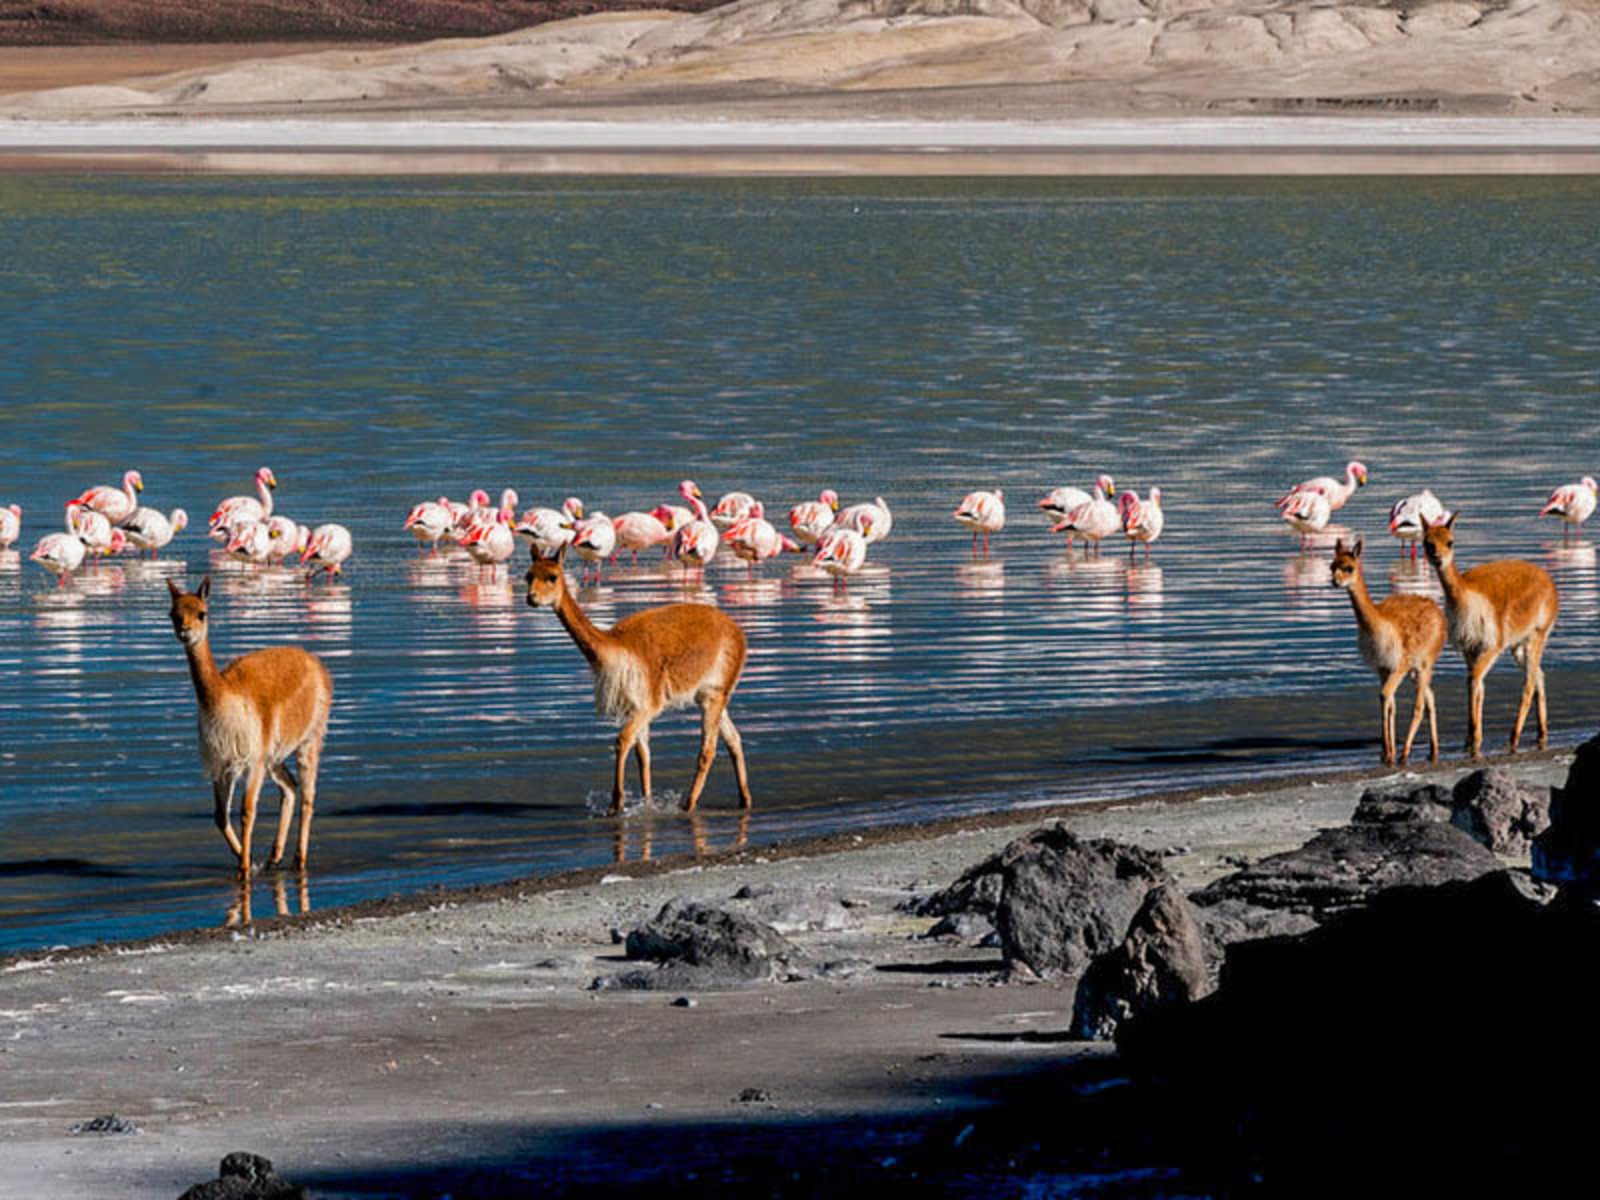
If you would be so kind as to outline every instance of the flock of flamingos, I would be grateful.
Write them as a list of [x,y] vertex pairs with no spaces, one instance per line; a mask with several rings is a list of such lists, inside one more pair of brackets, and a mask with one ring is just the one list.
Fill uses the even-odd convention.
[[[730,492],[709,509],[697,484],[685,479],[678,494],[687,503],[609,517],[569,497],[560,508],[517,511],[518,494],[507,488],[496,507],[481,490],[462,503],[443,498],[415,505],[403,527],[435,553],[441,541],[459,545],[487,570],[513,559],[519,536],[532,544],[526,602],[552,610],[592,668],[597,709],[618,724],[611,813],[622,813],[626,760],[635,757],[643,796],[651,796],[650,724],[665,709],[694,705],[702,709],[702,744],[684,808],[694,810],[721,740],[731,757],[743,808],[753,806],[742,740],[727,708],[746,661],[746,639],[740,626],[715,606],[681,602],[635,612],[608,629],[594,625],[566,584],[565,560],[569,550],[597,575],[605,562],[657,547],[688,569],[704,568],[724,546],[752,567],[787,552],[810,552],[813,565],[843,581],[861,569],[870,546],[890,535],[894,520],[883,498],[842,509],[832,489],[788,511],[789,535],[767,520],[762,502],[745,492]],[[1379,677],[1384,763],[1405,762],[1425,715],[1430,725],[1430,759],[1440,756],[1432,674],[1447,639],[1461,652],[1468,669],[1468,754],[1481,757],[1484,677],[1508,649],[1523,669],[1523,691],[1509,742],[1515,752],[1530,711],[1536,704],[1539,746],[1547,742],[1548,722],[1542,656],[1559,611],[1558,591],[1546,570],[1523,560],[1502,560],[1460,570],[1454,559],[1455,515],[1426,490],[1393,505],[1388,529],[1414,558],[1422,546],[1444,590],[1444,609],[1425,596],[1396,594],[1374,601],[1363,579],[1361,539],[1335,545],[1330,580],[1351,596],[1362,655]],[[217,668],[208,641],[209,576],[192,594],[171,581],[173,630],[185,649],[198,702],[201,759],[214,788],[216,822],[247,879],[259,791],[269,777],[281,793],[279,820],[269,867],[281,861],[299,798],[298,866],[306,865],[318,764],[332,700],[332,679],[318,658],[292,645],[256,651]],[[138,504],[143,477],[129,470],[121,487],[94,486],[67,503],[65,528],[41,538],[30,558],[63,581],[90,559],[133,550],[159,554],[188,523],[181,508],[168,514]],[[298,558],[309,574],[337,575],[354,548],[349,530],[336,522],[310,528],[273,511],[276,476],[265,466],[256,473],[256,494],[223,499],[208,519],[208,533],[234,558],[264,566]],[[1097,554],[1102,540],[1120,533],[1147,555],[1165,527],[1160,488],[1117,495],[1113,479],[1101,474],[1091,491],[1059,487],[1037,502],[1054,530],[1080,539]],[[1352,460],[1343,474],[1306,480],[1277,499],[1278,514],[1308,542],[1369,478],[1365,465]],[[1005,495],[999,490],[968,493],[951,515],[972,534],[972,555],[988,554],[990,538],[1006,526]],[[1539,514],[1560,517],[1569,533],[1595,513],[1600,486],[1588,477],[1553,491]],[[1416,683],[1413,710],[1404,743],[1396,742],[1396,692],[1408,676]],[[0,508],[0,552],[20,537],[21,508]],[[240,833],[232,829],[232,799],[244,783]]]

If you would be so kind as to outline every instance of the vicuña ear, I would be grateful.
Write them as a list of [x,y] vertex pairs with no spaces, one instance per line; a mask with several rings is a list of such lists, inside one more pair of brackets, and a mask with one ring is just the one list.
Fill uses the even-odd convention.
[[1450,514],[1448,518],[1444,521],[1445,527],[1452,529],[1460,513],[1459,509]]
[[173,598],[179,597],[185,594],[183,590],[174,580],[169,577],[166,581],[169,591]]
[[553,560],[559,564],[564,563],[564,559],[568,548],[568,543],[563,542],[559,547]]
[[208,574],[202,580],[195,593],[203,601],[208,599],[211,591],[211,581]]
[[1334,548],[1334,552],[1336,556],[1345,552],[1345,545],[1341,537],[1336,539],[1336,544]]
[[1364,547],[1364,539],[1358,536],[1352,548],[1352,553],[1356,558],[1360,558]]

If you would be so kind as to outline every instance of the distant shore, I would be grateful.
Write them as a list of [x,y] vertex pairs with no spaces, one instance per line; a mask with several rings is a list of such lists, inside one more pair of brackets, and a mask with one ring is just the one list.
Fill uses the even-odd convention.
[[1352,117],[1142,117],[1061,121],[744,120],[611,118],[588,110],[564,116],[417,116],[394,112],[286,118],[280,114],[151,116],[72,119],[43,115],[0,119],[0,170],[66,170],[366,174],[539,174],[1180,175],[1600,174],[1600,120],[1586,118]]

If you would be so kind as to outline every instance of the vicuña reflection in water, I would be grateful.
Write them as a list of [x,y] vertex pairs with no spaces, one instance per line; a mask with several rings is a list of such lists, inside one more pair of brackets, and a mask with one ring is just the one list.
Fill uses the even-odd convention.
[[[669,813],[652,810],[639,814],[637,820],[617,824],[613,838],[613,860],[616,864],[631,861],[651,861],[657,839],[657,822],[662,822],[662,840],[671,844],[680,826],[687,826],[690,852],[697,858],[704,858],[712,854],[742,850],[748,845],[752,814],[742,809],[735,815],[733,833],[725,846],[717,846],[713,840],[713,826],[720,823],[697,809],[686,813]],[[663,792],[657,802],[674,800],[675,793]]]
[[[234,902],[228,908],[223,921],[223,928],[243,928],[253,924],[253,895],[255,887],[267,883],[269,876],[273,897],[274,916],[285,917],[292,915],[289,900],[289,872],[276,870],[268,873],[268,877],[258,877],[254,880],[236,882]],[[308,872],[302,870],[292,871],[295,883],[296,914],[305,915],[312,912]]]

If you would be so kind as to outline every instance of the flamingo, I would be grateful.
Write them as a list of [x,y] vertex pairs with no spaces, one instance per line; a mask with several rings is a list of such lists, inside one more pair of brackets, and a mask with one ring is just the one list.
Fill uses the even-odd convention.
[[105,556],[116,552],[112,549],[113,537],[113,527],[109,518],[97,511],[84,508],[75,501],[66,505],[66,527],[68,532],[75,533],[94,556]]
[[231,540],[232,526],[248,521],[265,522],[272,514],[272,490],[277,487],[277,481],[270,468],[263,466],[256,472],[255,479],[258,496],[237,495],[223,500],[208,520],[208,535],[217,540],[225,542]]
[[704,568],[715,556],[719,542],[719,532],[710,520],[700,489],[692,480],[685,480],[680,484],[679,493],[693,505],[694,517],[673,532],[672,558],[689,566]]
[[[318,570],[324,570],[330,578],[341,573],[343,562],[349,559],[353,551],[353,542],[350,532],[345,526],[335,523],[325,523],[317,527],[310,534],[301,553],[301,564],[311,566],[307,578],[314,578]],[[506,541],[514,549],[514,540],[505,522],[509,516],[502,509],[501,522],[497,527],[506,529]]]
[[892,529],[893,521],[886,501],[878,496],[873,502],[854,505],[840,513],[836,523],[840,526],[862,533],[867,539],[869,545],[886,538]]
[[1086,502],[1073,509],[1059,522],[1051,527],[1051,532],[1069,532],[1069,550],[1071,534],[1079,535],[1098,552],[1102,539],[1121,529],[1121,516],[1110,498],[1114,493],[1114,485],[1109,476],[1103,475],[1097,481],[1093,496]]
[[12,504],[4,508],[0,508],[0,551],[8,550],[20,536],[21,531],[22,505]]
[[1333,509],[1332,500],[1322,492],[1308,491],[1292,496],[1282,511],[1282,519],[1300,532],[1302,550],[1309,549],[1311,535],[1321,532],[1329,523]]
[[583,503],[576,497],[567,497],[560,510],[545,508],[534,508],[526,511],[513,524],[513,532],[528,538],[539,555],[550,556],[573,540],[575,523],[584,517]]
[[1580,526],[1594,513],[1600,491],[1600,486],[1593,477],[1584,476],[1580,482],[1559,487],[1552,491],[1545,505],[1539,512],[1539,516],[1556,515],[1564,522],[1563,535],[1564,540],[1573,528]]
[[272,547],[271,527],[266,521],[248,521],[233,525],[231,536],[224,549],[229,555],[241,561],[258,565],[266,564],[270,558]]
[[427,544],[435,554],[439,542],[449,535],[454,525],[454,515],[447,498],[441,497],[436,501],[425,501],[413,506],[402,527],[412,533],[420,545]]
[[659,514],[659,510],[651,513],[632,511],[620,515],[612,521],[618,549],[631,551],[633,564],[637,565],[638,551],[670,542],[670,529]]
[[597,511],[575,524],[571,546],[586,563],[594,567],[597,581],[600,575],[603,561],[614,553],[617,543],[617,537],[613,521],[604,513]]
[[66,577],[81,567],[87,555],[87,548],[76,533],[51,533],[39,540],[29,559],[57,577],[57,586],[64,586]]
[[1337,511],[1345,505],[1357,489],[1368,482],[1368,470],[1360,461],[1352,460],[1347,465],[1343,482],[1331,476],[1319,477],[1302,482],[1289,490],[1275,503],[1281,512],[1285,510],[1294,497],[1308,493],[1324,494],[1329,502],[1330,513]]
[[168,516],[153,508],[139,507],[127,519],[122,527],[128,542],[140,551],[149,551],[152,557],[158,557],[160,551],[172,541],[176,534],[187,528],[189,518],[183,508],[175,508]]
[[470,526],[474,517],[479,511],[487,508],[489,501],[489,494],[481,488],[472,490],[466,503],[441,498],[441,502],[452,513],[452,526],[450,534],[453,540],[460,542]]
[[745,519],[724,532],[723,537],[736,556],[747,563],[752,574],[757,563],[777,556],[786,550],[798,552],[803,548],[798,542],[782,534],[764,518],[764,510],[760,502],[755,502]]
[[719,531],[726,531],[746,518],[757,501],[747,492],[735,491],[723,495],[711,510],[710,519]]
[[991,491],[975,491],[967,494],[953,514],[954,518],[973,533],[972,556],[977,558],[979,534],[983,536],[983,556],[987,557],[989,553],[989,542],[991,535],[1002,530],[1005,523],[1005,509],[1003,489]]
[[869,528],[865,531],[840,527],[829,531],[827,536],[820,541],[811,565],[834,576],[836,587],[848,588],[848,577],[858,572],[866,560],[870,536],[870,517],[864,520]]
[[302,553],[309,543],[310,529],[285,516],[275,515],[266,523],[269,531],[269,541],[268,560],[276,565],[295,554]]
[[[1053,490],[1038,502],[1038,506],[1043,512],[1048,523],[1052,526],[1064,521],[1072,510],[1090,501],[1092,497],[1090,493],[1074,486],[1062,486]],[[1101,473],[1095,485],[1109,497],[1115,495],[1115,485],[1111,476]],[[1067,535],[1068,550],[1072,548],[1073,532],[1069,531]]]
[[651,515],[660,520],[670,533],[674,533],[695,519],[695,514],[693,510],[682,505],[662,504],[652,510]]
[[132,515],[138,506],[136,493],[143,490],[144,486],[140,472],[136,470],[129,470],[124,474],[122,488],[103,485],[89,488],[73,502],[84,508],[97,512],[105,516],[112,525],[119,525]]
[[816,501],[806,501],[796,505],[789,511],[789,521],[795,537],[804,546],[814,545],[826,530],[834,525],[840,506],[838,495],[833,489],[823,489]]
[[1401,542],[1402,556],[1406,551],[1406,543],[1410,542],[1410,558],[1417,559],[1418,548],[1428,526],[1444,520],[1448,512],[1430,489],[1403,498],[1390,509],[1389,532]]
[[1123,531],[1129,539],[1131,559],[1138,543],[1142,542],[1145,547],[1145,558],[1149,558],[1151,544],[1160,537],[1164,527],[1164,513],[1161,502],[1161,488],[1152,486],[1148,500],[1141,500],[1136,491],[1131,490],[1124,492],[1120,507]]
[[490,519],[481,519],[474,522],[461,539],[461,544],[480,566],[494,568],[511,559],[516,550],[516,539],[512,524],[511,514],[505,510],[501,510]]

